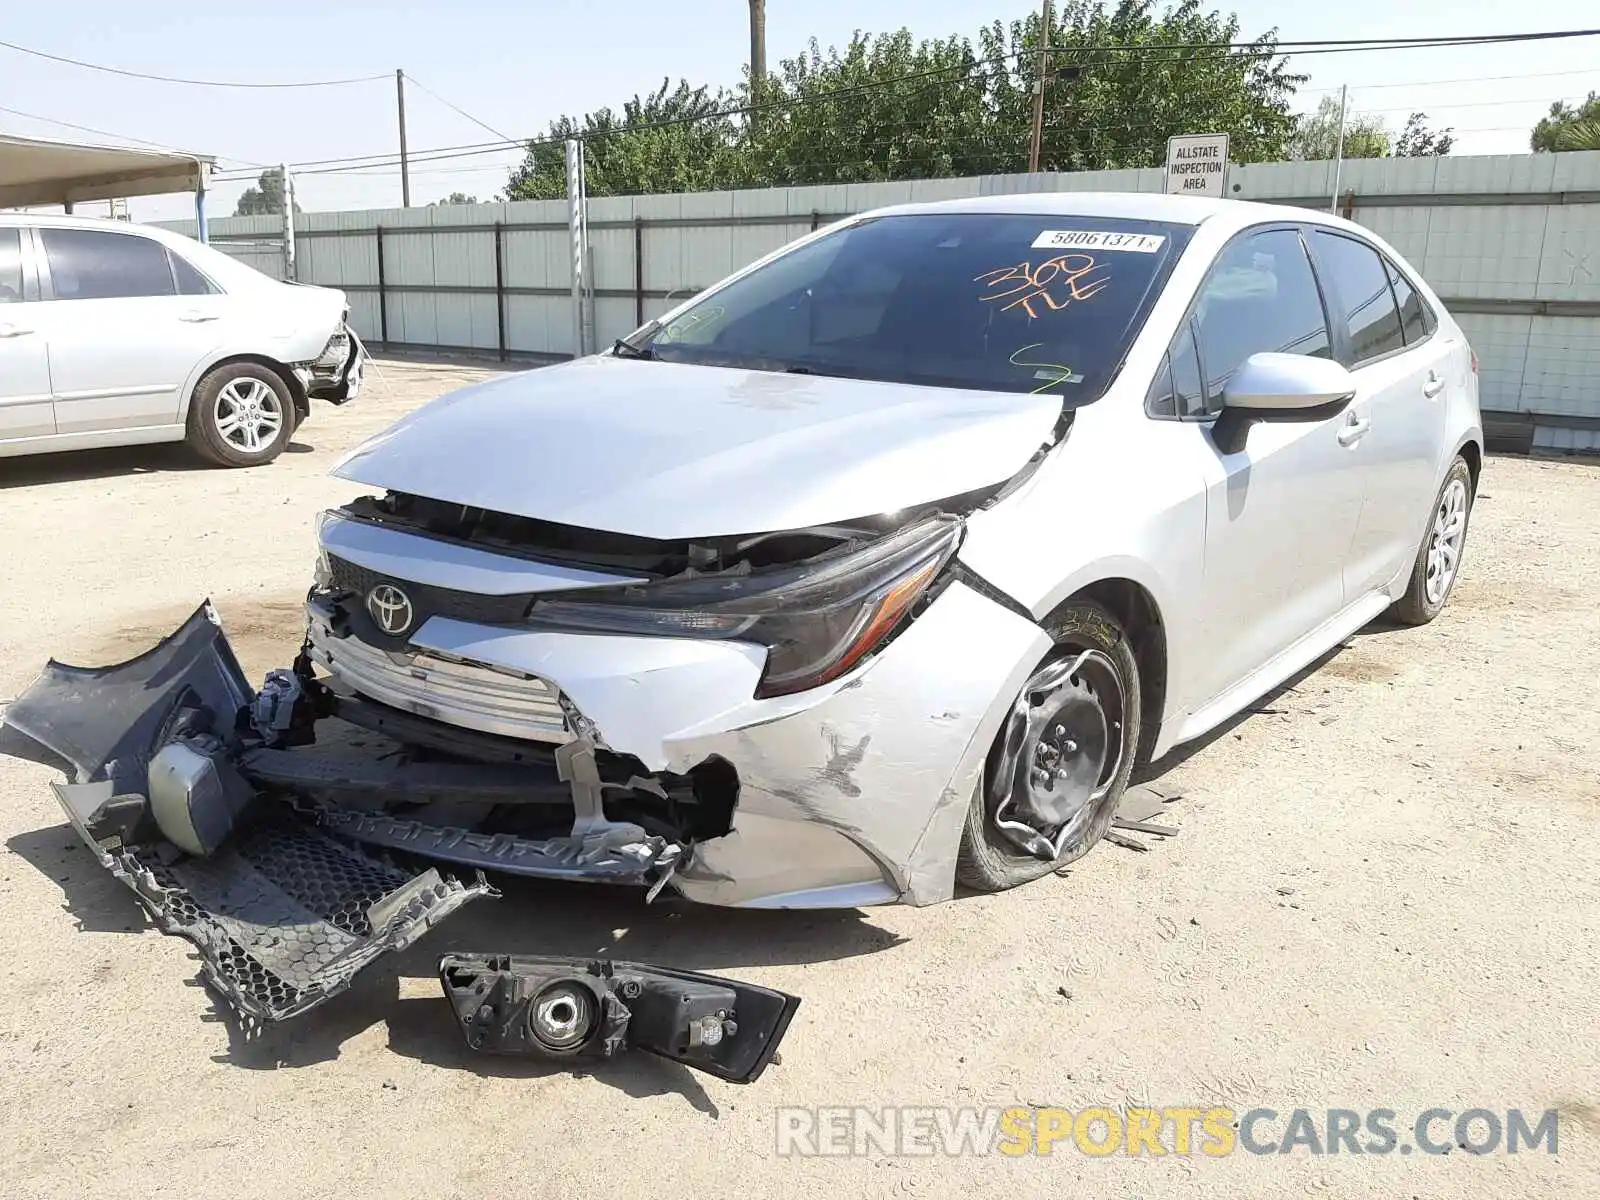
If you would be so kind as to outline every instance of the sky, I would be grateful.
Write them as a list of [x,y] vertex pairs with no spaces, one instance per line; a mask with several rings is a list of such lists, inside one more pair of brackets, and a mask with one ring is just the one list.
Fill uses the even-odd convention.
[[[730,87],[740,81],[749,49],[746,0],[612,0],[606,2],[479,0],[318,3],[313,0],[235,0],[227,5],[79,0],[70,4],[14,4],[0,23],[0,38],[23,46],[127,70],[191,78],[276,83],[383,76],[342,86],[238,89],[176,85],[95,72],[0,48],[0,132],[112,145],[129,138],[216,156],[234,171],[397,150],[394,69],[406,71],[408,141],[412,151],[487,141],[543,135],[551,118],[620,103],[671,78]],[[1455,154],[1526,153],[1528,131],[1555,99],[1578,100],[1600,85],[1600,37],[1539,43],[1304,56],[1290,61],[1311,77],[1298,96],[1303,110],[1348,84],[1352,111],[1381,115],[1396,132],[1412,110],[1427,111],[1431,125],[1456,128]],[[1214,0],[1215,7],[1239,13],[1242,38],[1276,27],[1281,40],[1495,34],[1600,26],[1594,0],[1531,0],[1515,5],[1474,0],[1357,0],[1290,6],[1268,0]],[[908,26],[919,38],[973,33],[981,20],[1018,18],[1034,6],[999,0],[992,6],[958,0],[767,0],[768,62],[798,53],[810,39],[842,46],[856,29],[878,33]],[[309,211],[399,206],[399,169],[386,166],[368,171],[316,174],[310,167],[294,170],[298,201]],[[512,151],[412,167],[412,204],[423,204],[457,191],[489,199],[522,154]],[[192,216],[189,197],[134,198],[129,207],[136,220]],[[229,215],[248,181],[216,184],[207,205],[212,216]]]

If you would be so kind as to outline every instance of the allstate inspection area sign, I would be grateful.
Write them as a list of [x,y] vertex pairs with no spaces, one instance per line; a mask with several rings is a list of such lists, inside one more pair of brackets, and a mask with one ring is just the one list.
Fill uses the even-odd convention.
[[1166,169],[1166,193],[1224,198],[1227,173],[1229,134],[1188,134],[1171,137],[1168,142]]

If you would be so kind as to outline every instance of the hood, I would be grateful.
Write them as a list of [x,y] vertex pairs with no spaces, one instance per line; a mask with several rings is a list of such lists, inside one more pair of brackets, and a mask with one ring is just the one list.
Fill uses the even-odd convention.
[[1051,434],[1061,411],[1060,397],[972,391],[625,359],[602,356],[512,375],[450,393],[417,410],[346,456],[332,470],[337,477],[375,487],[572,526],[667,540],[790,530],[898,510],[998,484],[1018,472]]

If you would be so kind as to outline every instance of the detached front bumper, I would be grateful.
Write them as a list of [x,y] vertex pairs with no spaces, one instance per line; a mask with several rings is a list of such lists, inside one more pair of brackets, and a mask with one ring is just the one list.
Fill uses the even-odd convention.
[[[466,883],[435,867],[407,866],[415,854],[449,861],[454,857],[526,855],[532,873],[647,880],[654,864],[630,856],[640,836],[664,851],[670,843],[600,816],[575,824],[570,838],[538,843],[515,838],[481,839],[408,822],[330,802],[397,793],[418,803],[545,802],[536,772],[450,761],[417,763],[407,772],[370,759],[320,759],[306,753],[315,721],[309,679],[274,671],[260,693],[250,689],[208,602],[157,647],[127,662],[104,668],[78,668],[51,661],[36,681],[3,712],[0,753],[61,768],[71,781],[52,785],[69,821],[101,864],[131,891],[163,932],[186,939],[199,950],[204,977],[239,1013],[259,1021],[279,1021],[305,1012],[349,987],[356,974],[390,951],[402,950],[474,899],[497,895],[481,875]],[[799,1001],[781,992],[658,966],[560,958],[512,959],[502,955],[447,955],[440,963],[440,980],[472,1049],[564,1059],[605,1058],[631,1045],[741,1083],[754,1079],[771,1060]],[[600,788],[591,757],[568,746],[559,773],[576,794],[589,788],[598,813]],[[547,992],[553,987],[574,989],[553,1036]],[[375,843],[403,853],[368,850]]]
[[60,767],[75,782],[52,785],[68,819],[103,866],[129,888],[163,932],[189,940],[199,950],[206,978],[238,1011],[257,1020],[276,1021],[304,1012],[347,988],[357,973],[388,951],[403,949],[467,902],[494,892],[482,879],[463,884],[432,869],[410,871],[375,859],[282,804],[260,804],[232,761],[241,716],[254,698],[208,604],[173,635],[144,655],[110,668],[84,669],[51,662],[37,681],[6,709],[0,729],[0,752]]

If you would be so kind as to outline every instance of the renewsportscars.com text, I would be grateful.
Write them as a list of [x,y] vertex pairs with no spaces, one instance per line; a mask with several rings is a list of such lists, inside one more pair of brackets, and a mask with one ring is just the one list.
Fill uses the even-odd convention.
[[1242,1151],[1254,1155],[1426,1155],[1558,1152],[1558,1114],[1553,1110],[1427,1108],[1408,1116],[1386,1108],[1275,1109],[1186,1106],[1109,1108],[900,1106],[882,1107],[785,1107],[776,1110],[776,1152],[781,1156],[1026,1156],[1066,1152],[1098,1157],[1120,1155],[1225,1157]]

